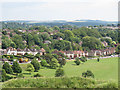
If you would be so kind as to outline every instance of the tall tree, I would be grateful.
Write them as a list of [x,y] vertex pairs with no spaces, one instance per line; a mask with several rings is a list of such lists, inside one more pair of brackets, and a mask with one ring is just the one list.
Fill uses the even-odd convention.
[[17,61],[14,61],[12,67],[14,73],[21,73],[22,71],[22,69],[19,65]]
[[59,66],[59,64],[57,60],[58,59],[52,58],[49,64],[50,64],[51,68],[55,68]]
[[3,69],[7,72],[5,73],[12,74],[13,74],[13,70],[12,69],[8,63],[9,62],[5,62],[3,65]]
[[34,66],[32,64],[28,64],[26,70],[27,71],[31,72],[30,73],[35,71]]
[[34,67],[35,68],[35,72],[37,72],[40,68],[40,63],[35,59],[34,58],[31,62],[31,63]]
[[2,69],[2,82],[6,81],[6,73],[5,69]]

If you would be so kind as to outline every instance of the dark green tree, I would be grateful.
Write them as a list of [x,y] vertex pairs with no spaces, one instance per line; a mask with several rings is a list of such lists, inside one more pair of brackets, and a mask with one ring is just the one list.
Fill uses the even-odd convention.
[[42,66],[47,66],[47,64],[46,60],[42,59],[40,63],[41,63]]
[[79,59],[83,62],[86,62],[87,60],[87,58],[83,56]]
[[65,58],[62,58],[62,57],[58,59],[58,61],[61,67],[66,64],[66,62]]
[[55,73],[55,77],[61,77],[65,75],[64,70],[60,68],[58,68]]
[[34,67],[35,68],[35,72],[37,72],[40,68],[40,63],[35,59],[34,58],[31,62],[31,63]]
[[77,64],[75,65],[80,65],[80,61],[78,57],[74,59],[76,60],[74,62]]
[[5,69],[2,69],[2,82],[6,81],[6,73]]
[[51,67],[52,68],[56,68],[60,65],[59,64],[56,58],[52,58],[49,64]]
[[87,71],[82,73],[82,76],[86,78],[86,77],[90,77],[94,78],[94,73],[93,75],[92,71],[88,70]]
[[27,66],[26,71],[30,72],[30,75],[32,71],[33,73],[35,70],[33,65],[29,63],[28,65],[27,63]]
[[98,57],[97,59],[98,63],[100,60]]
[[8,63],[9,62],[5,62],[3,65],[3,69],[7,72],[5,73],[12,74],[13,74],[13,71],[11,67]]
[[12,67],[14,73],[21,73],[22,71],[22,69],[19,65],[17,61],[14,61]]

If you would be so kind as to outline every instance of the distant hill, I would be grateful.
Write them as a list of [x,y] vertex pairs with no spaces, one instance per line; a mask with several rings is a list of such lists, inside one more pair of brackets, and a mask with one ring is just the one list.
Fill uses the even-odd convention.
[[12,22],[23,23],[37,25],[43,25],[50,26],[59,25],[57,26],[66,25],[75,25],[81,27],[82,26],[86,26],[93,25],[91,26],[97,25],[101,25],[114,24],[116,25],[118,22],[116,21],[109,21],[95,20],[78,20],[70,21],[60,20],[46,21],[37,21],[33,20],[29,21],[28,19],[28,21],[20,20],[16,20],[14,21],[2,21],[5,22]]

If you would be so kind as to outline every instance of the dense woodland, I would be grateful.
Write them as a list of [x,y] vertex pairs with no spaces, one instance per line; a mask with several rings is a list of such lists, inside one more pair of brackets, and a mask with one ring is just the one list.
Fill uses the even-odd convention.
[[[60,50],[67,50],[65,51],[72,50],[86,50],[88,51],[94,49],[103,49],[105,48],[101,42],[106,41],[108,44],[107,48],[108,47],[112,47],[115,45],[112,45],[118,43],[118,32],[119,31],[106,28],[102,28],[102,25],[96,26],[88,26],[92,28],[91,29],[84,27],[80,27],[68,25],[56,26],[46,26],[40,25],[42,26],[31,25],[23,23],[14,23],[16,22],[10,23],[11,22],[7,23],[3,23],[2,32],[2,48],[5,49],[9,47],[24,49],[25,48],[34,48],[38,49],[43,48],[49,53],[53,50],[55,49]],[[26,32],[22,32],[18,30],[26,30]],[[62,40],[59,40],[59,38],[62,38]],[[46,41],[49,43],[44,43]],[[105,37],[109,37],[110,38],[105,38]],[[82,44],[79,43],[82,42]],[[8,33],[9,31],[9,35]],[[98,28],[95,28],[96,27]],[[51,34],[52,33],[54,34]]]

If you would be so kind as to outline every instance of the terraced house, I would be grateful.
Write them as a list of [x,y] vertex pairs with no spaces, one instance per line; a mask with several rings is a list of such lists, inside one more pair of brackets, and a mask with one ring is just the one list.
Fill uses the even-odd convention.
[[25,55],[25,53],[31,54],[35,56],[35,55],[39,53],[41,55],[47,54],[46,53],[45,51],[42,47],[40,50],[32,49],[24,48],[26,49],[18,49],[20,48],[17,49],[10,47],[5,50],[3,50],[4,52],[2,53],[9,55]]
[[84,56],[84,57],[97,56],[107,55],[111,55],[111,54],[115,53],[115,48],[113,47],[109,47],[111,48],[107,48],[102,50],[92,50],[88,52],[89,51],[58,51],[56,50],[51,53],[56,54],[58,54],[58,56],[60,52],[64,54],[66,57],[70,58],[74,58]]

